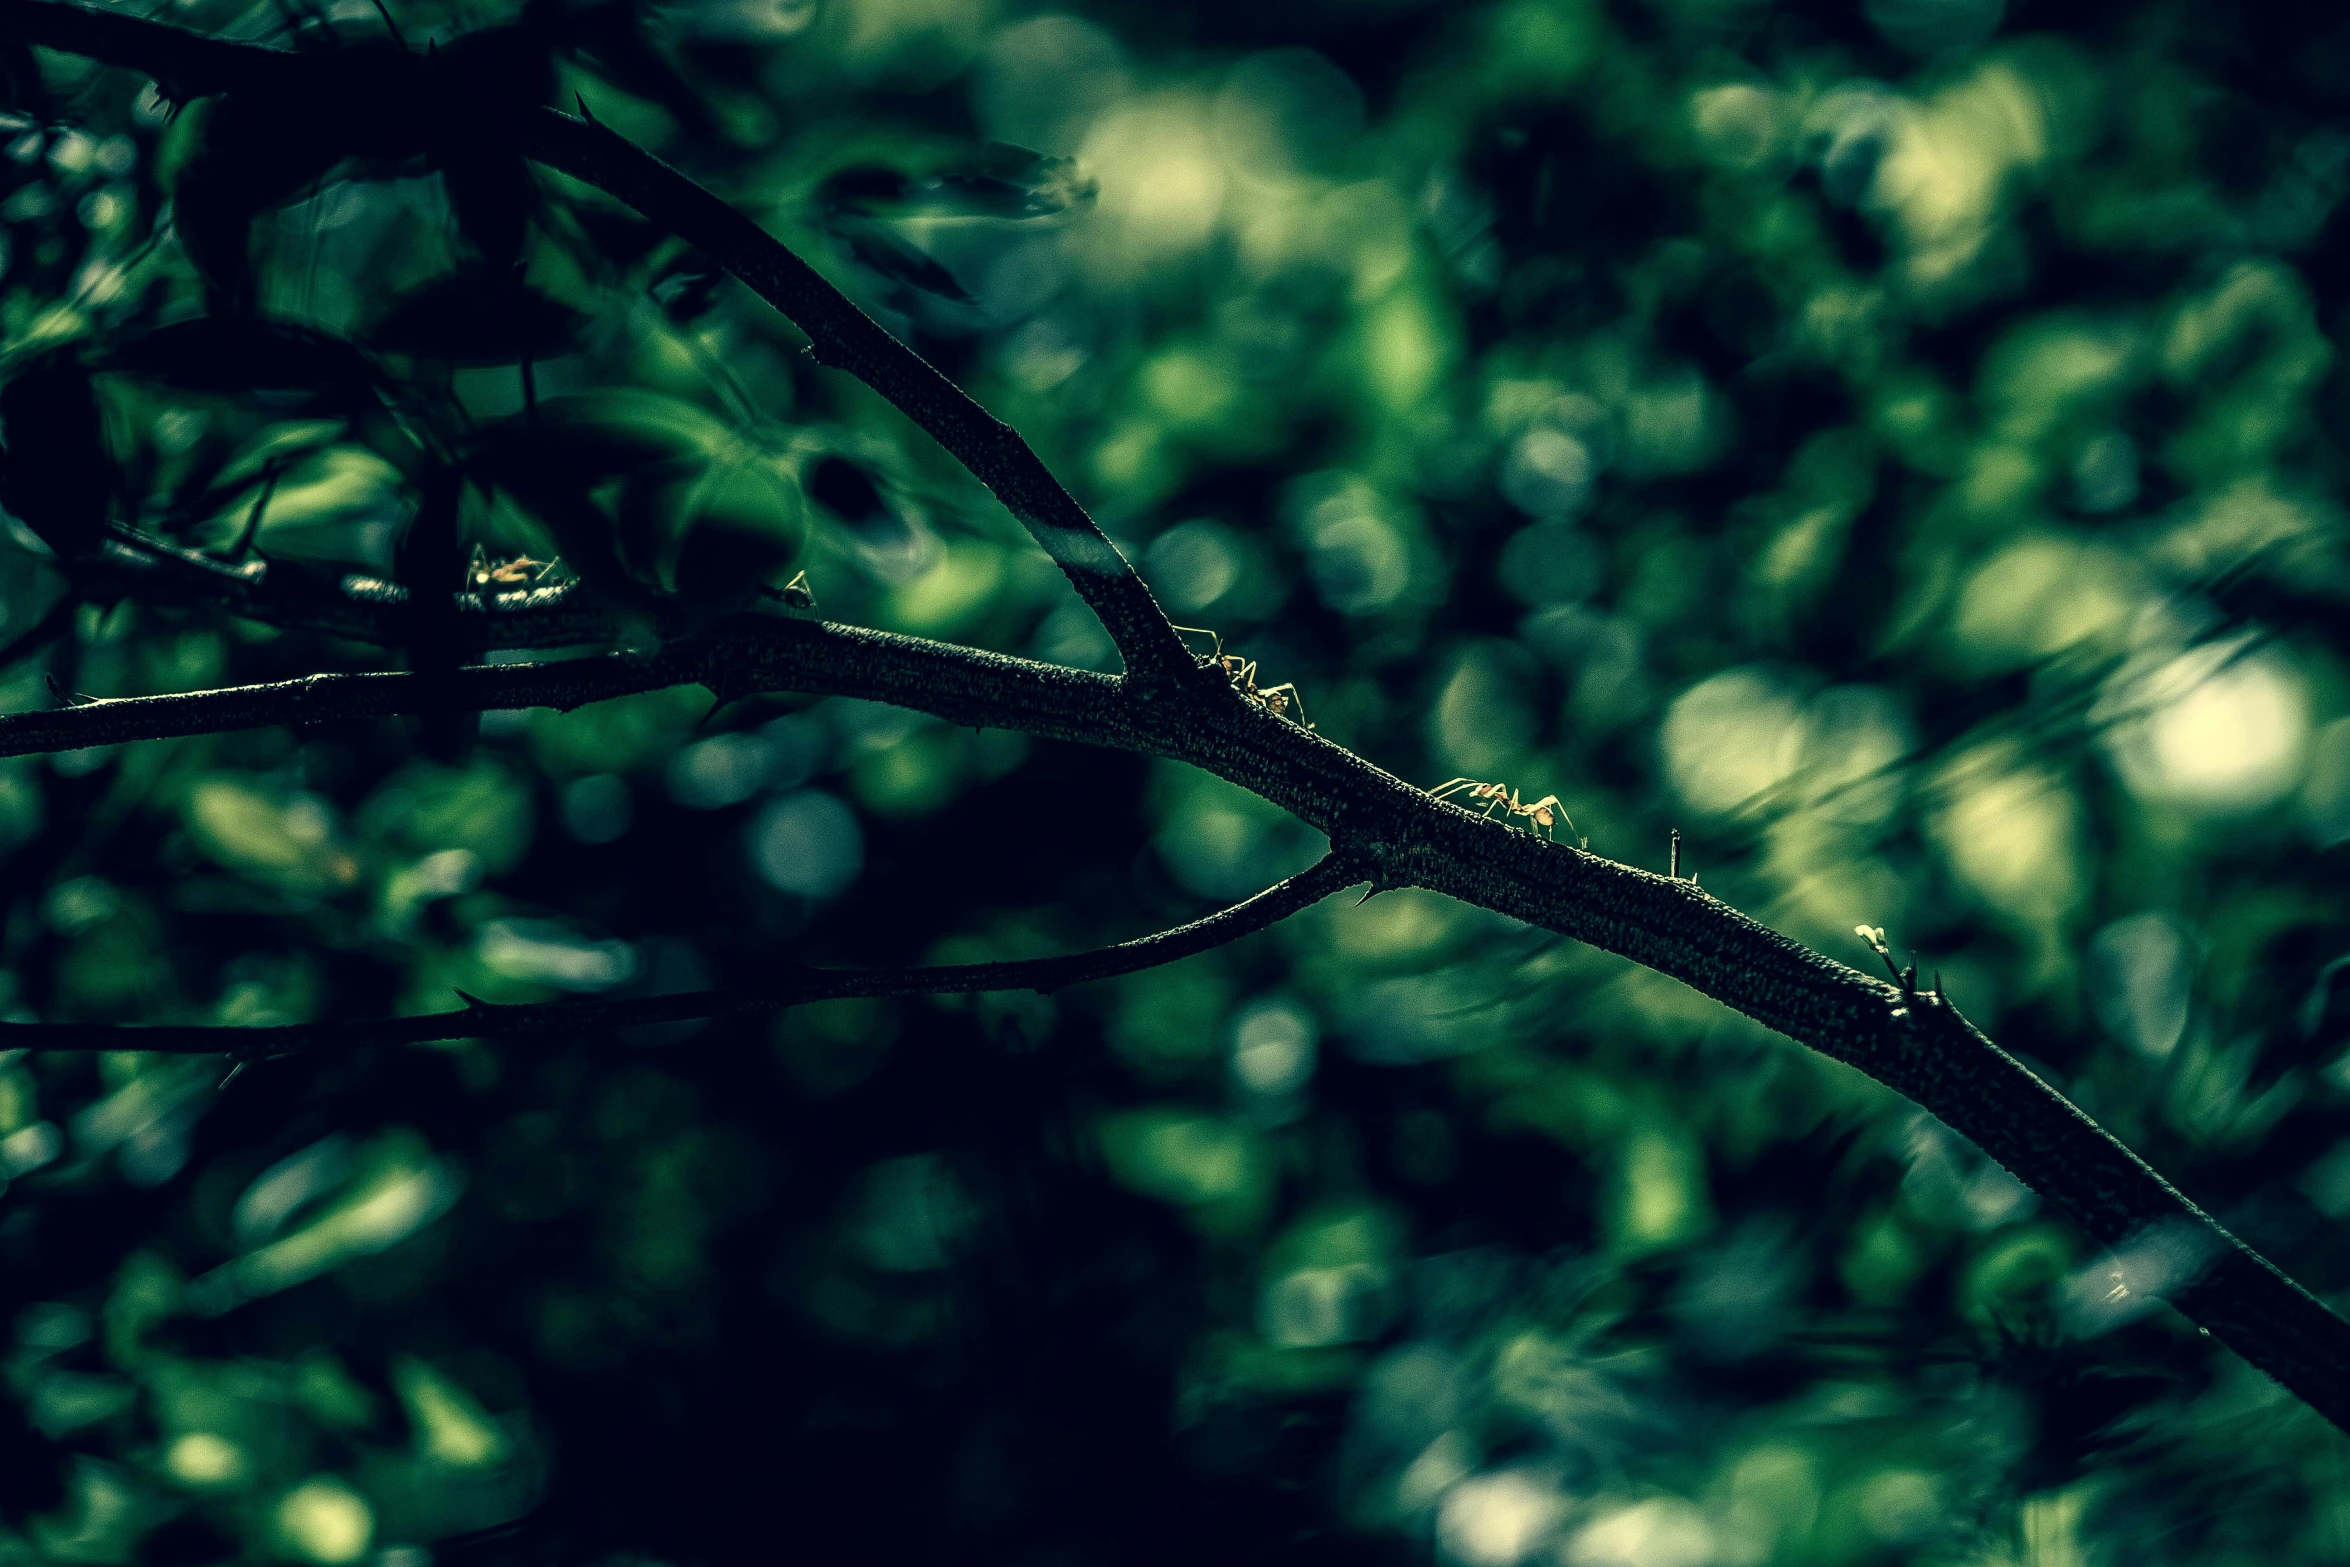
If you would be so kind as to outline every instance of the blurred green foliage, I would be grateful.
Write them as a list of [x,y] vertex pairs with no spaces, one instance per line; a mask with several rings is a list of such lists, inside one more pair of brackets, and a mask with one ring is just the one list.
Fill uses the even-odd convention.
[[[1170,611],[1299,688],[1320,731],[1423,783],[1468,774],[1560,796],[1593,851],[1661,870],[1673,828],[1707,889],[1856,963],[1855,923],[1882,925],[1987,1029],[2313,1289],[2350,1288],[2350,909],[2350,557],[2341,490],[2350,24],[2320,11],[1939,0],[1528,0],[1021,10],[999,0],[681,0],[546,10],[554,83],[766,223],[1026,435],[1124,543]],[[761,1022],[266,1063],[223,1088],[218,1064],[124,1053],[0,1065],[0,1256],[12,1287],[0,1432],[0,1558],[37,1562],[697,1562],[797,1555],[1054,1564],[1284,1555],[1479,1566],[2338,1561],[2350,1552],[2350,1455],[2339,1434],[2141,1299],[2160,1249],[2111,1261],[1930,1118],[1658,977],[1432,896],[1399,891],[1167,969],[1059,995],[826,1004]],[[534,175],[512,280],[463,162],[329,167],[249,213],[254,299],[293,335],[203,338],[208,285],[165,220],[222,168],[213,107],[171,108],[138,76],[42,52],[0,149],[0,327],[15,366],[91,352],[116,514],[193,546],[389,573],[422,525],[417,442],[477,463],[455,536],[490,562],[553,556],[628,607],[673,590],[719,609],[804,566],[827,617],[1109,668],[1110,646],[1043,556],[921,437],[693,253],[556,175]],[[1048,952],[1185,919],[1306,863],[1315,835],[1214,779],[846,701],[711,703],[690,689],[557,713],[492,713],[462,760],[397,724],[211,736],[0,763],[0,1005],[25,1018],[261,1024],[747,979],[772,962],[962,961]],[[85,606],[56,650],[0,673],[10,708],[361,666],[376,655],[311,636],[136,602]],[[247,39],[379,37],[374,4],[183,0],[177,20]],[[0,635],[31,627],[64,588],[31,515],[0,557]],[[514,21],[494,5],[391,0],[412,45]]]

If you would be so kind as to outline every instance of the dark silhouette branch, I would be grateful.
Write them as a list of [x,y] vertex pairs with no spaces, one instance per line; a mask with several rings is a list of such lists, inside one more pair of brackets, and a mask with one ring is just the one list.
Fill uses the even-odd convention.
[[178,102],[213,93],[262,88],[279,79],[280,62],[295,59],[285,52],[225,40],[104,8],[39,0],[9,0],[0,13],[0,29],[29,43],[96,59],[107,64],[140,71],[154,79],[166,97]]
[[965,726],[1019,728],[1034,734],[1154,751],[1154,735],[1129,721],[1143,709],[1114,677],[881,632],[749,613],[650,652],[599,654],[529,663],[467,666],[428,681],[404,672],[324,673],[287,681],[170,695],[86,701],[49,711],[0,715],[0,756],[27,755],[243,729],[421,715],[429,711],[545,707],[568,710],[587,703],[685,684],[704,684],[725,701],[768,690],[851,696],[911,707]]
[[360,1022],[327,1022],[269,1027],[0,1023],[0,1047],[58,1051],[135,1050],[180,1054],[219,1054],[250,1062],[314,1051],[467,1039],[572,1043],[591,1031],[736,1017],[831,999],[1021,991],[1044,993],[1167,964],[1254,935],[1363,877],[1353,857],[1333,852],[1302,873],[1206,918],[1134,940],[1060,957],[972,964],[884,969],[789,969],[770,985],[639,997],[599,998],[523,1004],[491,1004],[472,998],[458,1011]]
[[796,254],[725,202],[623,137],[592,120],[546,109],[528,122],[525,146],[531,157],[616,197],[697,247],[808,334],[816,361],[853,373],[921,427],[999,498],[1055,562],[1102,621],[1138,684],[1157,689],[1190,679],[1197,665],[1132,567],[1021,437],[873,321]]
[[[907,638],[775,617],[747,616],[649,653],[463,669],[434,688],[435,703],[563,706],[693,680],[726,698],[762,689],[836,693],[895,703],[947,719],[1141,751],[1201,766],[1290,810],[1331,837],[1330,876],[1429,888],[1596,946],[1662,972],[1910,1097],[1987,1152],[2107,1247],[2157,1247],[2171,1262],[2159,1294],[2344,1429],[2350,1429],[2350,1325],[2263,1260],[1911,975],[1889,984],[1801,946],[1684,881],[1617,864],[1444,803],[1233,691],[1220,668],[1188,656],[1140,583],[1023,443],[871,322],[789,251],[676,172],[594,123],[544,110],[526,129],[531,155],[617,196],[701,247],[808,330],[820,356],[867,379],[988,483],[1063,566],[1117,640],[1134,679],[1121,680]],[[0,717],[0,750],[16,753],[231,728],[418,711],[418,683],[406,675],[325,675],[279,685],[81,705],[61,712]],[[301,65],[295,58],[52,0],[0,0],[0,31],[149,71],[181,94],[240,89]],[[0,1042],[50,1047],[164,1048],[173,1031],[6,1025]],[[505,1009],[476,1007],[447,1018],[379,1025],[495,1034]],[[239,613],[293,613],[296,593],[218,586],[217,603],[246,591]],[[267,1049],[264,1031],[202,1030],[187,1050]],[[520,637],[530,606],[511,621],[481,605],[484,622]],[[153,577],[184,589],[200,569],[182,561]],[[362,1043],[349,1025],[319,1025],[327,1038]],[[689,1014],[632,1013],[600,1021],[666,1021]],[[681,1004],[654,998],[570,1007]]]

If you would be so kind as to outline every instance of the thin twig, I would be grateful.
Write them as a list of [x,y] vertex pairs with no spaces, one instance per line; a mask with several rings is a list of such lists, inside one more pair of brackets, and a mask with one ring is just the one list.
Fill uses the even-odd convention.
[[529,1004],[490,1004],[470,997],[462,1010],[413,1017],[258,1027],[182,1025],[133,1026],[0,1022],[0,1048],[63,1051],[131,1050],[179,1054],[221,1054],[244,1060],[270,1059],[325,1049],[341,1050],[463,1039],[573,1042],[589,1031],[724,1018],[841,998],[978,993],[1023,990],[1042,993],[1168,964],[1262,931],[1363,877],[1353,857],[1333,852],[1302,873],[1203,919],[1134,940],[1060,957],[958,965],[885,969],[794,969],[767,986],[640,997],[583,999]]
[[545,109],[528,122],[526,150],[533,158],[610,194],[689,241],[807,333],[817,362],[853,373],[921,427],[998,497],[1056,563],[1107,629],[1130,671],[1144,685],[1168,685],[1191,677],[1197,665],[1133,568],[1021,437],[881,327],[795,253],[743,214],[657,158],[596,121]]

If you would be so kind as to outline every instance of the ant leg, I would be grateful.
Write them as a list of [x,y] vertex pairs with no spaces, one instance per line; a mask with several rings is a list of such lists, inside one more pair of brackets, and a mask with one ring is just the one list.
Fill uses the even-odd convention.
[[1180,634],[1200,635],[1209,637],[1214,642],[1214,652],[1208,656],[1211,662],[1222,663],[1223,654],[1220,634],[1208,628],[1199,628],[1171,625],[1171,629]]

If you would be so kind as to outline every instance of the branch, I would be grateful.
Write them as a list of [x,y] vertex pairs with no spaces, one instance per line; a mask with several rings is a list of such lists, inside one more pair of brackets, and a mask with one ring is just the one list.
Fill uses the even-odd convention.
[[529,122],[525,147],[531,157],[612,195],[693,244],[807,333],[817,362],[849,371],[919,425],[995,494],[1060,568],[1106,627],[1132,676],[1150,688],[1178,685],[1192,679],[1199,666],[1132,567],[1020,436],[869,318],[794,252],[716,196],[600,123],[545,109]]
[[462,1011],[364,1022],[328,1022],[270,1027],[0,1023],[0,1048],[57,1051],[137,1050],[164,1053],[229,1055],[241,1061],[271,1059],[328,1048],[343,1049],[464,1039],[572,1042],[583,1031],[734,1017],[830,999],[1029,990],[1041,993],[1172,963],[1264,930],[1364,877],[1354,857],[1334,851],[1305,871],[1204,919],[1127,942],[1054,958],[897,969],[793,969],[769,986],[660,995],[497,1006],[468,997]]
[[[956,723],[983,724],[1173,757],[1210,769],[1293,811],[1357,856],[1379,886],[1423,885],[1626,956],[1667,974],[1905,1094],[1968,1137],[2104,1244],[2121,1248],[2169,1225],[2201,1237],[2206,1266],[2171,1297],[2178,1307],[2339,1423],[2350,1421],[2350,1327],[2263,1261],[2042,1081],[1974,1030],[1943,997],[1876,981],[1770,930],[1695,887],[1542,840],[1437,801],[1317,735],[1268,714],[1235,694],[1147,704],[1109,677],[894,635],[753,615],[657,653],[460,670],[454,700],[487,706],[566,705],[693,680],[725,693],[787,689],[856,696],[919,709]],[[90,703],[52,713],[0,716],[0,754],[217,729],[420,711],[428,696],[414,675],[363,673],[172,697]],[[10,1029],[0,1039],[47,1044]]]
[[[699,188],[600,127],[548,111],[531,124],[533,155],[604,188],[695,243],[802,324],[823,354],[865,378],[974,469],[1036,534],[1118,639],[1135,680],[1124,681],[902,637],[751,615],[652,654],[465,669],[432,700],[564,706],[680,681],[702,681],[721,695],[786,688],[869,697],[968,722],[1142,751],[1199,765],[1290,810],[1329,835],[1350,879],[1367,875],[1377,887],[1424,886],[1578,939],[1660,971],[1910,1097],[1972,1140],[2101,1243],[2121,1249],[2158,1238],[2182,1262],[2166,1299],[2338,1425],[2350,1431],[2350,1326],[2250,1250],[1932,992],[1874,979],[1777,934],[1688,883],[1604,860],[1444,803],[1248,700],[1185,654],[1145,589],[1024,444],[892,340],[783,247]],[[0,749],[16,752],[253,725],[417,710],[413,675],[328,675],[281,685],[104,703],[0,719]],[[233,90],[298,64],[291,57],[49,0],[0,0],[0,32],[145,68],[187,91]],[[106,1048],[170,1037],[168,1031],[106,1030]],[[502,1009],[473,1008],[460,1033],[482,1034]]]
[[177,103],[205,94],[263,87],[279,78],[279,61],[295,58],[283,52],[230,41],[95,6],[54,3],[50,0],[7,0],[0,8],[0,31],[27,42],[142,72],[155,79],[166,95]]
[[706,685],[724,702],[771,690],[850,696],[921,710],[959,725],[1018,729],[1043,736],[1157,751],[1156,733],[1131,721],[1138,708],[1114,677],[887,633],[750,612],[649,653],[614,653],[530,663],[467,666],[427,678],[406,672],[336,673],[191,693],[88,701],[44,712],[0,714],[0,758],[248,729],[456,711],[540,707],[568,710],[592,702],[685,684]]
[[[565,705],[692,680],[726,691],[797,689],[888,701],[946,718],[1174,757],[1219,773],[1319,826],[1376,886],[1422,885],[1597,946],[1662,972],[1908,1096],[1974,1142],[2103,1244],[2119,1249],[2168,1232],[2193,1237],[2197,1265],[2170,1290],[2171,1303],[2338,1424],[2350,1429],[2350,1326],[2258,1256],[2015,1059],[1996,1048],[1938,994],[1878,981],[1770,930],[1688,882],[1657,876],[1507,827],[1438,800],[1228,690],[1148,703],[1113,678],[918,639],[753,615],[657,653],[462,669],[453,699],[488,706]],[[252,725],[418,711],[427,696],[414,675],[364,673],[196,694],[86,704],[53,713],[0,716],[0,754]],[[0,1028],[0,1041],[43,1049],[110,1039],[122,1047],[220,1050],[236,1031],[59,1030],[56,1024]],[[385,1036],[339,1033],[347,1042],[414,1037],[396,1030],[437,1024],[397,1022]],[[611,1014],[606,1021],[671,1021],[658,1012]]]

